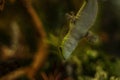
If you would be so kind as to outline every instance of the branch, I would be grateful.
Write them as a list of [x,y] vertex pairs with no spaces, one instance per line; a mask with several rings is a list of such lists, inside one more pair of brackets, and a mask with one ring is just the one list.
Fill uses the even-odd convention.
[[31,1],[29,0],[22,0],[23,6],[26,7],[26,8],[28,12],[31,17],[31,19],[32,19],[35,26],[39,33],[41,37],[41,40],[38,44],[38,48],[39,48],[35,56],[34,57],[33,63],[32,63],[29,71],[28,71],[30,78],[32,76],[33,77],[39,68],[41,68],[48,54],[47,50],[48,48],[48,46],[46,42],[45,43],[46,39],[46,34],[43,27],[42,23],[37,14],[33,7],[32,8]]
[[42,23],[33,7],[32,8],[31,1],[29,0],[19,0],[21,1],[23,5],[26,9],[30,16],[36,29],[36,31],[37,29],[39,34],[41,38],[41,39],[38,43],[38,50],[35,55],[33,61],[31,65],[20,69],[14,71],[2,77],[0,80],[13,80],[20,76],[25,74],[26,76],[27,74],[27,78],[28,76],[30,80],[34,80],[34,76],[38,70],[38,69],[42,67],[43,64],[46,59],[48,54],[47,49],[48,51],[48,46],[46,42],[46,34],[43,27]]

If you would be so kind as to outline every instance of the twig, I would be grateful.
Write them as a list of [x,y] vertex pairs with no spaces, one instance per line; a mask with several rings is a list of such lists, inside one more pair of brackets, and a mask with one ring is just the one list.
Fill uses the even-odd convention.
[[14,80],[22,75],[26,74],[27,68],[25,67],[26,68],[21,68],[10,73],[6,75],[1,78],[0,79],[1,80]]
[[49,79],[45,72],[42,72],[40,73],[43,79],[45,80],[49,80]]

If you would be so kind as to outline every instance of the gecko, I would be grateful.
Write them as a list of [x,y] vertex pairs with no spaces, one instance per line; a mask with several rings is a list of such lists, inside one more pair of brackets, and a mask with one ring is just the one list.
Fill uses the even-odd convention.
[[61,44],[60,47],[60,54],[63,54],[61,55],[65,58],[63,59],[68,59],[77,46],[79,41],[83,38],[85,37],[89,30],[91,28],[95,21],[97,16],[98,9],[98,5],[97,0],[84,0],[84,2],[82,6],[79,10],[76,15],[70,15],[68,14],[69,19],[69,23],[68,24],[69,30],[68,32],[63,39]]

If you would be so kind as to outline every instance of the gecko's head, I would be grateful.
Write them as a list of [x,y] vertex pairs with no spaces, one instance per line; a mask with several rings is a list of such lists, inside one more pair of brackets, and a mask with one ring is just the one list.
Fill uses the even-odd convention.
[[59,47],[59,52],[61,59],[65,60],[69,59],[71,54],[71,50],[67,50],[65,47]]
[[59,54],[61,59],[65,60],[65,56],[64,58],[62,47],[61,46],[58,48]]

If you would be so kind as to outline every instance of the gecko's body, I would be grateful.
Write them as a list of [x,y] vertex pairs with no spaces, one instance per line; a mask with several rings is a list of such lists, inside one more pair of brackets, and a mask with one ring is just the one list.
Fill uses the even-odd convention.
[[[70,19],[69,26],[70,27],[69,31],[66,36],[65,36],[61,45],[61,51],[63,52],[61,52],[63,56],[65,59],[69,58],[69,57],[76,47],[78,43],[87,33],[90,28],[93,24],[96,18],[97,14],[98,7],[97,0],[85,0],[85,1],[83,5],[76,15],[77,16],[72,17],[75,19],[71,20]],[[74,20],[76,21],[73,21]]]

